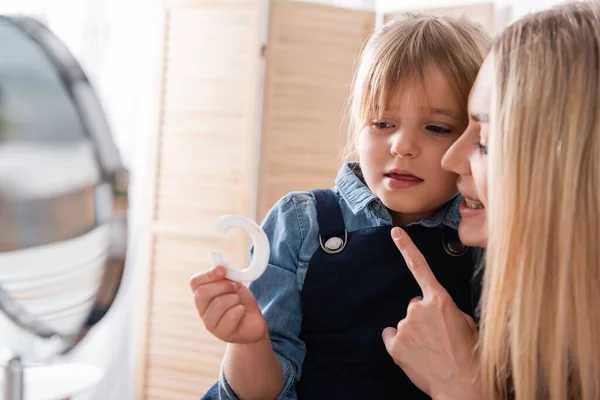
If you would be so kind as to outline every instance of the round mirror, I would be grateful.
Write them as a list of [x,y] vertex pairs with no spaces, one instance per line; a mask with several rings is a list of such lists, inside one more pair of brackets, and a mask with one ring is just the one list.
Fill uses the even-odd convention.
[[127,202],[128,176],[112,138],[105,116],[85,74],[69,51],[45,26],[30,18],[0,16],[0,308],[13,323],[52,345],[47,354],[29,354],[23,363],[35,363],[52,356],[68,353],[107,312],[117,293],[123,273],[126,252]]

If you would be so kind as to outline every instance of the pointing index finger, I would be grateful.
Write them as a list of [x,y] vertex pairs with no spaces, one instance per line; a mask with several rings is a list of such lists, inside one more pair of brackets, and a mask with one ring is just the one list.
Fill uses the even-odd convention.
[[424,297],[429,297],[436,291],[442,289],[442,287],[437,280],[423,255],[415,245],[407,234],[400,227],[394,227],[391,232],[392,238],[397,247],[405,260],[408,267],[421,289]]

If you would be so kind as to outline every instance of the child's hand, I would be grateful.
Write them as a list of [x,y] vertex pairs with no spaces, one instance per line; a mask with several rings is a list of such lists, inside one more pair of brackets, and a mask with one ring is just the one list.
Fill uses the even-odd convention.
[[265,338],[268,332],[264,318],[251,291],[242,284],[225,279],[226,271],[223,266],[218,266],[207,271],[196,274],[190,278],[190,286],[194,294],[196,308],[207,330],[216,337],[226,342],[245,344],[253,343]]

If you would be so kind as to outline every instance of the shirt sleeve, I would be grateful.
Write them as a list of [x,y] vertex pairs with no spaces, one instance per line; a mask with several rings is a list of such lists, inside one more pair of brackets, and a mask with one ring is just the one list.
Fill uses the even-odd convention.
[[[260,278],[248,285],[255,296],[267,324],[270,338],[274,351],[281,364],[283,376],[283,388],[277,400],[297,400],[295,385],[301,376],[302,365],[306,352],[305,344],[300,338],[302,319],[301,294],[296,276],[298,265],[298,255],[304,238],[293,195],[290,194],[281,199],[270,211],[265,218],[261,226],[269,239],[270,247],[270,257],[268,266]],[[238,399],[225,378],[222,367],[219,379],[219,394],[221,399]]]

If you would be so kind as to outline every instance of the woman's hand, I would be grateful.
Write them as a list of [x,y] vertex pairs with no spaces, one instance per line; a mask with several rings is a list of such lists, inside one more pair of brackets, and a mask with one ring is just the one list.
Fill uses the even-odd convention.
[[423,297],[414,298],[409,304],[406,317],[398,323],[397,328],[389,327],[384,330],[382,335],[387,351],[412,381],[416,385],[434,399],[481,399],[477,378],[478,368],[475,347],[477,340],[477,328],[472,318],[458,309],[451,297],[437,280],[423,256],[406,233],[401,228],[392,228],[392,237],[423,293]]

